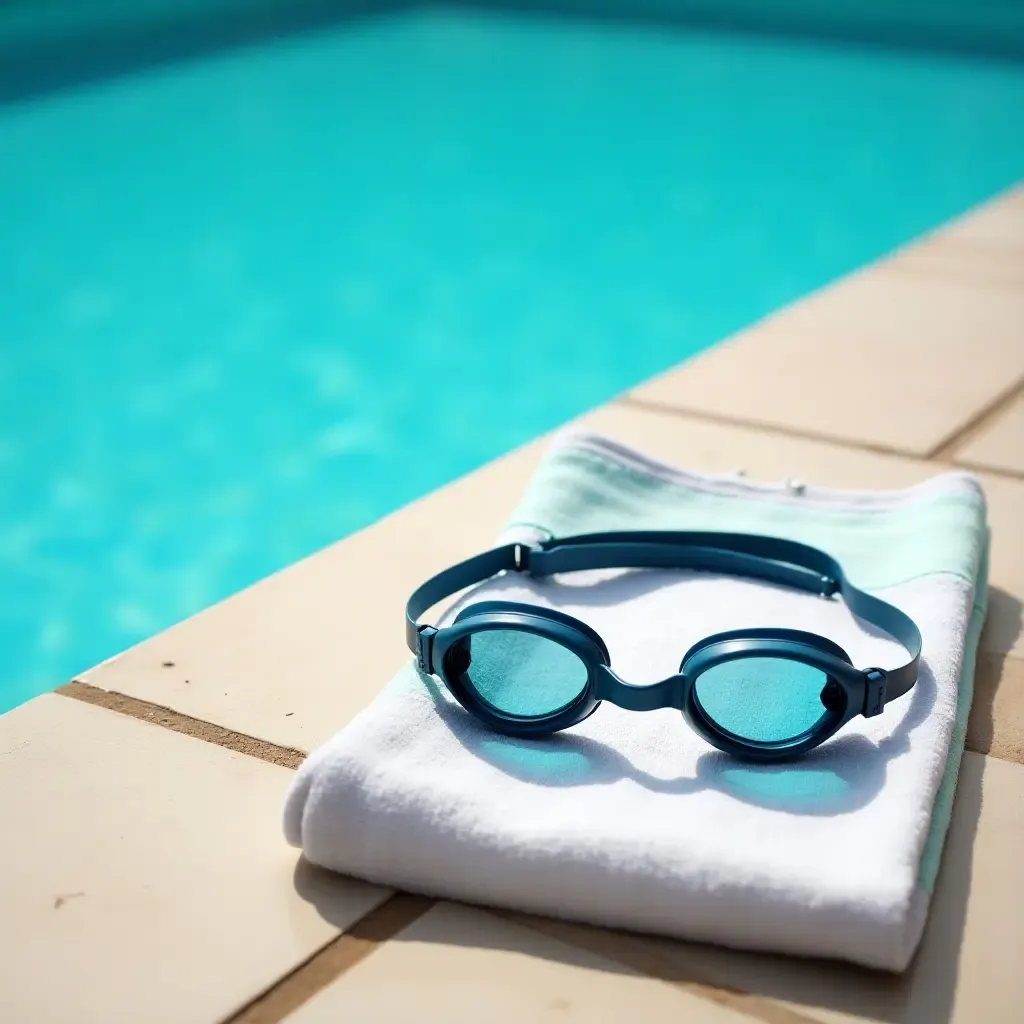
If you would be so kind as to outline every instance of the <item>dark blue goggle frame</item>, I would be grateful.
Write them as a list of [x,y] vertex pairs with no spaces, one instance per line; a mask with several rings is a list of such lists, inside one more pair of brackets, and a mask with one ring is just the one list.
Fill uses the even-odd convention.
[[[769,536],[696,531],[600,532],[557,539],[533,547],[513,542],[470,558],[432,577],[412,594],[406,607],[406,639],[422,672],[438,675],[462,706],[491,729],[517,737],[537,737],[573,726],[592,714],[603,699],[630,711],[678,708],[691,727],[720,750],[749,760],[776,761],[798,756],[822,743],[856,715],[877,716],[888,703],[906,694],[917,681],[922,639],[916,623],[898,608],[850,585],[837,561],[817,548]],[[856,669],[844,650],[828,638],[799,630],[772,628],[743,629],[715,634],[698,642],[684,655],[679,673],[657,683],[633,686],[613,673],[606,645],[593,629],[572,616],[534,605],[500,601],[479,602],[465,607],[452,625],[439,629],[416,622],[427,609],[460,591],[504,571],[542,577],[565,572],[606,568],[674,568],[731,574],[783,585],[830,598],[840,594],[853,614],[890,635],[909,651],[910,661],[896,669]],[[695,694],[695,680],[715,664],[751,657],[785,658],[818,668],[842,689],[843,699],[831,701],[822,719],[806,733],[780,742],[756,742],[723,729],[705,712]],[[459,673],[445,671],[446,653],[463,638],[487,629],[519,630],[545,637],[573,651],[587,667],[587,686],[573,702],[548,715],[526,718],[502,713],[481,698]]]

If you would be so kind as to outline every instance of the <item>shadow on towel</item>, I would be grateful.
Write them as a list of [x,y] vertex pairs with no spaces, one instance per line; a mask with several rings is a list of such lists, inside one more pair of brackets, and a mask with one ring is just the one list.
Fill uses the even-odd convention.
[[[711,748],[698,759],[694,777],[667,779],[648,774],[612,746],[568,731],[536,740],[507,737],[487,729],[450,698],[435,678],[417,673],[440,718],[463,747],[473,755],[520,780],[538,785],[561,787],[610,784],[626,778],[654,792],[685,794],[713,788],[752,805],[789,812],[825,816],[849,813],[873,800],[884,786],[888,761],[908,750],[911,732],[928,718],[937,696],[934,677],[925,662],[912,692],[911,705],[891,735],[878,743],[859,735],[839,735],[794,762],[766,765],[744,762]],[[680,716],[680,730],[688,728]]]

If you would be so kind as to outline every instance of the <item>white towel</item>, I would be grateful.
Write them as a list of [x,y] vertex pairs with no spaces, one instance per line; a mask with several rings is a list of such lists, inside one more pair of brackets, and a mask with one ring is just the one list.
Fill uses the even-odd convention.
[[[610,529],[713,529],[765,533],[804,541],[837,556],[854,585],[871,590],[913,616],[924,637],[922,668],[916,688],[877,717],[856,719],[815,752],[792,764],[761,766],[740,762],[711,748],[672,710],[633,714],[607,704],[574,729],[543,740],[517,741],[490,732],[461,709],[439,681],[406,667],[364,712],[304,762],[286,800],[285,835],[315,864],[406,890],[739,947],[841,958],[880,968],[903,970],[920,940],[945,834],[970,702],[974,654],[984,615],[987,541],[984,500],[978,484],[967,474],[947,474],[905,491],[857,493],[685,474],[589,434],[559,438],[538,471],[504,539],[525,540]],[[540,582],[509,574],[481,586],[468,599],[498,596],[556,607],[592,625],[606,640],[616,672],[631,682],[653,682],[674,673],[690,644],[711,633],[747,626],[784,626],[818,632],[837,641],[859,666],[894,667],[906,658],[901,646],[855,621],[843,604],[748,580],[685,571],[576,573]],[[394,629],[402,635],[402,608],[396,604]]]

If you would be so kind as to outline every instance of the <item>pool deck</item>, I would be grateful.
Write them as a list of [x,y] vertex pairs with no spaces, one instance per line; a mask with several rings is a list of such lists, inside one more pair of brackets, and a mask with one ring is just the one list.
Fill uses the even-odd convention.
[[841,487],[899,487],[955,465],[976,471],[988,497],[993,535],[990,612],[981,644],[967,743],[939,884],[922,948],[908,973],[896,978],[838,964],[742,953],[585,927],[398,894],[312,869],[284,844],[279,821],[284,791],[299,760],[365,706],[407,658],[398,616],[408,592],[427,575],[491,543],[536,464],[545,441],[529,444],[95,668],[70,684],[0,717],[0,922],[0,1022],[133,1022],[493,1021],[620,1020],[803,1024],[845,1022],[1018,1022],[1024,1018],[1024,632],[1024,187],[1020,187],[582,418],[582,423],[667,460],[709,472],[744,468],[753,479],[801,479]]

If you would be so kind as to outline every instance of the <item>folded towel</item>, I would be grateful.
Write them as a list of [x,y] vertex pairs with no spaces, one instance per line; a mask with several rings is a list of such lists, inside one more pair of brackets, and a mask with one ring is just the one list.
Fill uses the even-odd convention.
[[[951,472],[901,492],[844,492],[794,484],[771,486],[677,471],[593,435],[566,435],[552,445],[503,539],[526,541],[575,533],[628,529],[708,529],[776,535],[809,543],[839,558],[853,584],[873,591],[913,616],[923,635],[922,669],[915,689],[876,718],[857,718],[822,747],[792,764],[764,766],[738,761],[709,747],[672,709],[630,714],[606,703],[578,727],[543,740],[516,740],[491,733],[462,710],[439,682],[408,665],[366,710],[303,763],[286,800],[285,835],[315,864],[402,889],[738,947],[841,958],[894,971],[906,967],[920,939],[947,827],[971,697],[974,657],[985,609],[988,540],[983,493],[971,476]],[[509,574],[484,584],[469,596],[530,601],[567,612],[592,625],[606,639],[616,671],[631,682],[654,682],[675,672],[688,646],[710,633],[747,626],[782,626],[818,632],[839,642],[858,666],[896,667],[906,657],[900,646],[854,619],[843,604],[749,580],[696,572],[646,570],[571,574],[540,581]],[[402,634],[402,607],[395,605],[395,638]]]

